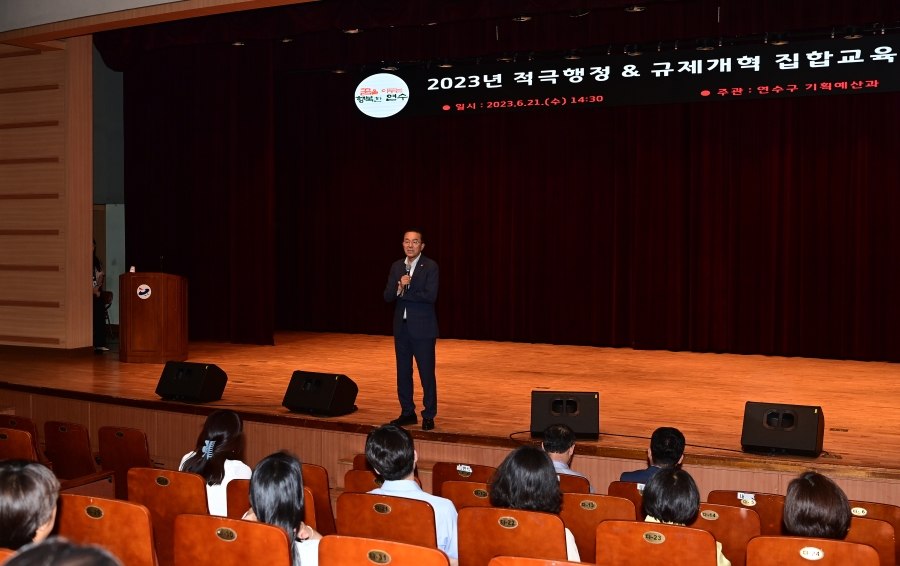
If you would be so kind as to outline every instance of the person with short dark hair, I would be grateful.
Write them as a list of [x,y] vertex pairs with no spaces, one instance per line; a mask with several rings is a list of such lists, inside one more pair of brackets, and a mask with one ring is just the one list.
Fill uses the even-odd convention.
[[11,459],[0,462],[0,548],[16,550],[30,543],[36,543],[45,540],[53,529],[56,517],[59,482],[51,470],[40,463],[24,460]]
[[799,536],[843,540],[849,531],[851,522],[851,510],[847,497],[841,488],[826,476],[813,472],[805,472],[790,482],[785,501],[783,520],[786,531],[793,536]]
[[242,420],[236,412],[224,409],[215,411],[208,416],[198,437],[194,450],[184,455],[179,470],[202,475],[206,483],[209,511],[211,515],[227,517],[227,503],[226,486],[233,479],[251,479],[252,470],[242,462],[245,442],[242,427]]
[[433,430],[437,407],[435,346],[439,334],[434,305],[438,295],[439,281],[439,264],[421,254],[425,247],[424,235],[419,229],[412,229],[405,232],[402,244],[405,257],[392,264],[383,296],[386,302],[396,302],[393,324],[393,330],[397,371],[397,390],[402,414],[391,423],[397,426],[414,425],[418,423],[413,395],[413,358],[417,365],[423,392],[422,430]]
[[[491,506],[559,514],[562,501],[557,472],[550,457],[544,450],[528,445],[524,445],[517,448],[508,455],[491,478],[489,493]],[[565,540],[568,560],[577,562],[581,560],[572,532],[565,528]]]
[[[555,424],[547,427],[543,433],[543,441],[541,446],[551,459],[558,474],[563,474],[581,477],[588,479],[586,476],[572,470],[569,466],[573,458],[575,449],[576,439],[575,433],[571,428],[564,424]],[[590,485],[590,493],[594,493],[594,489]]]
[[418,458],[411,435],[404,428],[391,424],[386,424],[370,432],[367,438],[365,451],[367,459],[374,469],[384,480],[383,486],[368,493],[425,501],[431,505],[434,510],[438,548],[443,551],[454,561],[458,559],[457,511],[452,502],[447,499],[424,492],[415,481],[414,470]]
[[647,452],[649,467],[645,469],[622,473],[619,481],[641,483],[645,483],[659,470],[663,468],[672,468],[678,466],[682,463],[685,446],[685,437],[678,429],[670,427],[660,427],[652,433],[650,447]]
[[[660,469],[649,478],[643,490],[643,507],[646,514],[645,522],[681,525],[687,525],[696,519],[700,506],[700,498],[699,491],[693,479],[688,472],[671,466],[667,466]],[[722,544],[717,541],[717,566],[730,566],[731,562],[722,555]]]
[[292,566],[316,566],[318,562],[318,545],[323,536],[303,522],[306,504],[311,503],[305,501],[302,474],[302,465],[297,458],[286,452],[278,452],[265,458],[256,466],[251,479],[249,494],[251,509],[243,516],[244,520],[263,522],[280,528],[286,532],[292,544]]
[[3,566],[122,566],[120,561],[104,549],[97,546],[79,546],[59,537],[54,537],[38,544],[32,544],[22,548],[20,552],[5,562]]

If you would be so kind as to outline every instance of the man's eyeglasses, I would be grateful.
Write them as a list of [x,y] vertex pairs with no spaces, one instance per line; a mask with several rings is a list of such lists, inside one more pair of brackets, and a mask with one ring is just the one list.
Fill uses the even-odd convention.
[[420,244],[421,242],[418,240],[404,240],[403,243],[405,245],[410,245],[416,246]]

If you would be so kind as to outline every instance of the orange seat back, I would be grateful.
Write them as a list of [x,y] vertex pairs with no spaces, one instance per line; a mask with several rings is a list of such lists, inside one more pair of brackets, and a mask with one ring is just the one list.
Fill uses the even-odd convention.
[[436,462],[432,469],[432,493],[437,496],[442,496],[442,485],[448,481],[460,481],[484,483],[489,483],[491,477],[497,469],[493,467],[488,466],[469,464],[445,462]]
[[643,503],[642,496],[643,484],[632,482],[627,482],[615,481],[610,483],[608,490],[608,495],[628,499],[635,505],[635,519],[639,521],[643,521],[645,516],[643,509]]
[[16,551],[8,549],[4,549],[0,548],[0,563],[2,563],[16,554]]
[[733,565],[739,566],[745,564],[746,548],[751,539],[761,535],[760,519],[758,514],[751,509],[706,503],[701,503],[698,515],[694,522],[687,526],[710,532],[718,542],[722,543],[722,554],[731,561]]
[[[344,477],[344,493],[367,493],[382,486],[384,481],[381,477],[373,471],[369,470],[349,470]],[[419,479],[414,477],[414,481],[421,487],[421,483]]]
[[895,559],[900,558],[900,537],[897,536],[900,531],[900,507],[893,505],[860,501],[850,501],[851,510],[854,516],[885,521],[889,523],[893,526],[895,534]]
[[665,524],[630,521],[604,521],[598,525],[596,536],[596,565],[601,566],[686,566],[705,565],[714,566],[717,562],[717,548],[715,538],[708,532],[683,526]]
[[367,470],[374,471],[374,469],[369,463],[365,454],[356,454],[353,459],[352,469],[357,470]]
[[881,566],[895,566],[895,534],[893,526],[888,522],[870,518],[852,517],[850,529],[843,541],[868,545],[875,549],[879,556]]
[[581,563],[564,561],[541,559],[520,557],[502,556],[496,556],[489,562],[489,566],[574,566]]
[[329,478],[326,469],[320,466],[311,464],[302,464],[302,479],[305,488],[309,488],[313,494],[314,508],[317,527],[317,531],[324,535],[336,534],[336,530],[330,492]]
[[442,497],[449,499],[457,510],[467,507],[490,507],[489,488],[487,483],[460,481],[450,481],[444,483],[442,487]]
[[744,508],[749,508],[753,510],[760,516],[761,536],[780,536],[786,534],[783,530],[783,513],[785,497],[781,495],[720,490],[709,492],[707,499],[708,503]]
[[[241,519],[250,508],[249,492],[250,480],[238,479],[233,479],[226,485],[227,517],[234,519]],[[315,505],[313,493],[309,488],[304,486],[304,523],[308,526],[317,530]]]
[[319,560],[321,564],[331,566],[357,566],[361,564],[389,564],[393,566],[449,566],[449,561],[447,555],[437,549],[391,541],[368,538],[350,537],[337,535],[325,537],[319,544]]
[[176,517],[183,514],[208,515],[206,484],[202,476],[190,473],[146,468],[133,468],[128,471],[128,497],[129,501],[143,505],[150,511],[156,549],[159,560],[162,564],[171,564],[174,556],[174,530]]
[[127,473],[130,468],[153,468],[153,462],[150,457],[146,434],[141,430],[130,428],[106,426],[99,428],[98,435],[101,463],[103,471],[113,471],[115,475],[116,499],[127,499]]
[[0,420],[0,427],[5,428],[10,428],[27,432],[31,435],[33,442],[35,452],[38,457],[38,461],[48,466],[50,461],[46,456],[41,448],[39,440],[38,429],[35,422],[30,418],[17,415],[4,415]]
[[88,433],[86,428],[80,424],[57,421],[46,421],[44,427],[46,448],[48,457],[53,464],[53,471],[59,479],[74,479],[92,474],[97,471],[93,457]]
[[872,547],[864,545],[835,540],[801,537],[763,536],[751,540],[747,548],[747,566],[808,566],[812,564],[819,566],[879,566],[879,555]]
[[607,520],[633,520],[635,516],[634,504],[628,499],[605,495],[574,493],[563,493],[562,506],[560,516],[564,524],[572,533],[579,551],[580,558],[584,562],[594,562],[596,545],[596,530],[600,522]]
[[558,474],[559,480],[559,488],[562,493],[575,493],[590,494],[591,485],[588,479],[583,477],[569,474]]
[[175,519],[174,551],[174,565],[179,566],[245,566],[253,564],[264,564],[268,566],[291,566],[291,543],[286,532],[280,528],[267,524],[206,515],[182,514]]
[[153,542],[153,534],[150,513],[145,506],[130,502],[68,494],[61,494],[58,501],[57,522],[57,534],[79,545],[97,545],[103,547],[119,559],[124,566],[154,566],[158,563]]
[[30,433],[21,430],[0,428],[0,460],[9,459],[20,459],[34,461],[38,461],[37,453],[35,452],[33,439]]
[[340,535],[388,540],[437,549],[436,521],[434,511],[431,505],[424,501],[395,497],[362,493],[345,493],[337,499],[337,530]]
[[565,534],[565,528],[561,519],[553,514],[511,509],[489,507],[470,507],[459,510],[458,522],[459,558],[460,566],[487,566],[494,556],[520,556],[565,561],[567,557]]

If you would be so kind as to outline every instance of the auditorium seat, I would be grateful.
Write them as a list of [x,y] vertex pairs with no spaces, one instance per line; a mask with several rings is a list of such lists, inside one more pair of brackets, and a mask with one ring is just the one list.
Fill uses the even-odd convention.
[[0,563],[4,562],[9,558],[16,554],[16,551],[12,551],[14,550],[0,548]]
[[127,471],[132,468],[153,468],[153,462],[150,457],[146,434],[141,430],[130,428],[109,426],[99,427],[98,435],[100,456],[102,469],[106,471],[114,471],[116,480],[116,499],[127,500]]
[[880,566],[878,553],[870,546],[842,541],[802,537],[770,536],[760,536],[750,541],[747,548],[747,559],[746,566],[808,566],[812,564],[819,566]]
[[38,456],[38,461],[52,468],[51,462],[41,448],[39,440],[38,430],[35,422],[30,418],[17,415],[7,416],[5,414],[0,422],[0,427],[5,428],[11,428],[27,432],[32,436],[35,452]]
[[458,523],[458,536],[459,562],[460,566],[486,566],[494,556],[520,556],[565,561],[567,557],[565,534],[563,522],[559,517],[553,514],[504,508],[470,507],[459,510]]
[[448,481],[443,484],[441,497],[448,499],[452,502],[457,510],[467,507],[491,507],[489,496],[489,487],[487,483],[462,481]]
[[745,563],[746,549],[747,545],[751,539],[760,535],[760,519],[758,514],[751,509],[706,503],[701,503],[699,512],[696,520],[688,526],[710,532],[718,542],[722,543],[722,554],[731,561],[734,566],[741,566]]
[[130,502],[67,494],[61,494],[58,501],[57,522],[57,534],[79,545],[97,545],[103,547],[115,556],[126,566],[155,566],[157,562],[153,541],[153,534],[150,513],[145,506]]
[[607,520],[621,520],[625,521],[634,520],[635,516],[635,508],[633,503],[627,499],[605,495],[576,493],[563,493],[560,516],[565,526],[572,532],[578,548],[580,557],[583,562],[594,562],[596,545],[596,530],[600,522]]
[[336,534],[336,530],[331,500],[329,480],[327,470],[320,466],[312,464],[302,464],[302,478],[304,486],[310,489],[313,495],[314,505],[318,532],[324,535]]
[[717,548],[715,539],[709,532],[684,526],[630,521],[604,521],[598,525],[596,536],[596,565],[604,566],[715,566],[717,562]]
[[491,477],[496,470],[496,468],[489,466],[459,463],[443,462],[436,462],[432,468],[432,493],[437,496],[442,496],[442,486],[444,482],[451,481],[463,481],[485,483],[489,483]]
[[893,526],[888,522],[870,518],[852,517],[850,530],[844,540],[846,542],[865,544],[875,549],[879,556],[881,566],[895,566],[895,534]]
[[46,448],[48,457],[53,464],[53,471],[60,480],[74,479],[96,473],[97,469],[92,452],[87,429],[81,424],[57,421],[46,421],[44,427]]
[[889,523],[893,526],[895,534],[895,560],[900,560],[900,537],[897,536],[900,531],[900,507],[893,505],[855,500],[849,502],[854,516],[885,521]]
[[38,456],[35,451],[33,439],[30,433],[22,430],[0,428],[0,460],[9,459],[21,459],[33,461],[38,461]]
[[[783,526],[783,513],[785,497],[781,495],[720,490],[709,492],[707,499],[707,503],[743,508],[749,508],[757,512],[760,518],[761,536],[777,536],[784,535]],[[738,497],[748,495],[753,497]]]
[[263,523],[238,520],[207,515],[182,514],[175,518],[174,551],[174,565],[179,566],[244,566],[262,564],[269,566],[291,566],[291,543],[286,532],[281,528]]
[[352,465],[352,469],[357,470],[365,470],[374,471],[374,469],[369,463],[365,454],[356,454],[353,458]]
[[608,495],[628,499],[635,505],[635,518],[639,521],[643,521],[644,517],[642,496],[643,484],[632,482],[614,481],[610,483],[608,490]]
[[434,511],[431,505],[424,501],[395,497],[362,493],[349,493],[345,492],[337,498],[337,530],[340,535],[388,540],[437,549],[436,527]]
[[541,559],[520,557],[504,556],[496,556],[489,562],[489,566],[575,566],[581,563],[555,560]]
[[371,538],[351,537],[334,535],[323,538],[319,545],[319,563],[325,566],[357,566],[363,564],[389,564],[393,566],[449,566],[448,556],[438,549]]
[[[237,479],[233,479],[226,486],[227,517],[233,519],[241,519],[250,507],[249,494],[250,480]],[[318,530],[316,522],[316,514],[314,498],[312,492],[309,488],[304,486],[304,523],[314,529]]]
[[559,474],[559,488],[562,493],[573,493],[590,494],[591,485],[589,480],[582,477],[569,474]]
[[128,497],[129,501],[143,505],[150,511],[153,527],[156,551],[160,563],[165,566],[173,563],[174,551],[174,529],[176,517],[183,514],[208,515],[206,485],[202,476],[190,473],[146,468],[132,468],[128,473]]
[[[344,477],[344,493],[366,493],[382,486],[383,482],[382,478],[374,472],[369,470],[349,470]],[[421,482],[417,477],[413,479],[421,488]]]

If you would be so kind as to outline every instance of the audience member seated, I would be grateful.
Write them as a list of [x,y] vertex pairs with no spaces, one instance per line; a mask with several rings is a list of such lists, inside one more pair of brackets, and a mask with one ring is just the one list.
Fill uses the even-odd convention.
[[843,540],[848,533],[851,523],[851,509],[846,495],[832,480],[820,474],[812,472],[805,472],[790,482],[786,495],[783,516],[784,525],[788,535]]
[[[698,489],[692,477],[685,471],[670,466],[661,469],[652,475],[646,484],[643,493],[643,504],[646,515],[645,522],[685,525],[694,520],[699,512],[700,502],[700,497]],[[731,562],[722,555],[722,544],[717,541],[717,566],[730,566]]]
[[10,459],[0,462],[0,548],[16,550],[30,543],[38,543],[44,541],[53,529],[56,517],[59,482],[51,470],[40,463],[30,461]]
[[54,537],[40,544],[34,544],[24,547],[21,552],[7,561],[3,566],[123,566],[118,560],[102,548],[95,546],[78,546],[63,539]]
[[[517,448],[501,463],[491,480],[489,492],[491,504],[495,507],[499,507],[559,514],[562,501],[557,471],[549,455],[544,451],[533,446],[525,445]],[[573,534],[566,527],[565,531],[567,555],[568,561],[579,562],[580,558]]]
[[[558,474],[564,474],[582,477],[588,479],[586,476],[570,469],[570,465],[574,455],[576,440],[574,431],[566,425],[562,424],[555,424],[546,428],[543,433],[543,441],[541,445],[544,450],[548,453]],[[589,492],[594,493],[592,485]]]
[[303,522],[305,505],[301,463],[298,459],[286,452],[279,452],[266,457],[256,466],[251,479],[249,493],[251,508],[244,516],[244,520],[263,522],[284,529],[288,535],[289,540],[294,541],[292,559],[293,566],[318,566],[318,545],[323,536]]
[[379,495],[384,495],[425,501],[431,505],[435,512],[436,535],[438,548],[443,551],[454,561],[458,559],[457,512],[452,502],[447,499],[424,492],[414,480],[414,469],[418,458],[410,433],[401,427],[390,424],[386,424],[370,432],[366,442],[366,457],[376,473],[384,479],[384,485],[368,493]]
[[685,437],[678,429],[669,427],[662,427],[655,430],[652,435],[650,447],[647,452],[649,467],[645,469],[621,473],[620,481],[626,482],[645,483],[661,468],[671,468],[682,464],[685,445]]
[[197,440],[195,450],[183,456],[179,470],[200,475],[205,479],[207,486],[208,504],[210,515],[227,517],[227,505],[226,486],[233,479],[250,479],[252,470],[242,462],[244,446],[244,436],[242,430],[242,421],[238,414],[230,410],[218,410],[209,415]]

